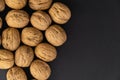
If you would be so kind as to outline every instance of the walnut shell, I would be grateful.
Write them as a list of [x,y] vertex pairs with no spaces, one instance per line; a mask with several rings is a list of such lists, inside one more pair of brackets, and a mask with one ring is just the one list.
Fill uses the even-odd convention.
[[5,8],[5,1],[4,0],[0,0],[0,12],[2,12]]
[[2,44],[4,48],[9,50],[12,51],[16,50],[19,46],[20,44],[20,34],[18,30],[14,28],[8,28],[4,30],[2,34]]
[[9,7],[13,9],[23,9],[21,8],[25,7],[26,3],[27,5],[27,0],[5,0],[6,3],[8,7]]
[[68,20],[69,20],[71,16],[71,12],[69,8],[64,4],[60,2],[56,2],[56,4],[55,2],[49,10],[49,13],[51,16],[54,22],[58,23],[59,24],[66,24],[64,23],[68,22]]
[[24,45],[22,46],[21,46],[16,50],[15,55],[15,62],[17,66],[22,67],[29,67],[34,57],[34,53],[32,48],[28,46]]
[[37,11],[33,13],[30,20],[32,25],[36,28],[40,30],[46,30],[48,28],[52,21],[50,17],[46,12],[41,11]]
[[43,40],[43,36],[42,32],[33,27],[27,27],[23,29],[22,32],[21,36],[22,40],[23,43],[30,46],[36,46]]
[[4,49],[0,49],[0,69],[7,69],[11,68],[14,64],[14,58],[13,53],[9,51]]
[[2,27],[3,22],[2,24],[2,18],[0,16],[0,30]]
[[35,52],[36,56],[44,61],[48,62],[52,61],[56,58],[57,54],[57,52],[56,48],[51,45],[47,43],[41,43],[38,45],[37,46],[35,49]]
[[36,10],[45,10],[49,8],[52,2],[52,0],[29,0],[29,5],[31,9]]
[[27,78],[26,74],[22,68],[15,66],[17,67],[12,67],[12,68],[8,70],[6,77],[7,77],[7,80],[27,80]]
[[65,32],[63,28],[62,28],[58,25],[53,25],[51,26],[46,30],[45,35],[48,42],[55,46],[60,46],[64,44],[66,42],[67,38],[66,32]]
[[51,74],[51,70],[49,65],[46,63],[40,60],[34,60],[31,65],[30,67],[30,71],[33,77],[39,80],[45,80],[49,78]]
[[9,26],[15,28],[22,28],[26,26],[29,22],[29,14],[26,12],[22,10],[11,10],[11,12],[10,10],[6,16],[6,21]]

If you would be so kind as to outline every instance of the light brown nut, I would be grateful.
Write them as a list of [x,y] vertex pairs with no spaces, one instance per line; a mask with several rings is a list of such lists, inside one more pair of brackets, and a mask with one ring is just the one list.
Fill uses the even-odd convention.
[[18,30],[14,28],[8,28],[4,30],[2,34],[2,44],[4,48],[9,50],[12,51],[16,50],[19,46],[20,44],[20,34]]
[[45,35],[48,42],[55,46],[60,46],[64,44],[66,42],[67,38],[66,32],[65,32],[63,28],[62,28],[58,25],[53,25],[51,26],[46,30]]
[[40,43],[35,49],[35,53],[37,57],[44,61],[48,62],[52,61],[56,58],[57,54],[56,48],[51,45],[47,43]]
[[0,0],[0,12],[4,10],[5,8],[5,1],[4,0]]
[[29,5],[31,9],[36,10],[45,10],[49,8],[52,2],[52,0],[29,0]]
[[0,16],[0,30],[2,27],[3,22],[2,24],[2,18]]
[[49,78],[51,74],[51,70],[49,65],[46,63],[40,60],[34,60],[31,65],[30,67],[30,71],[33,77],[39,80],[45,80]]
[[30,20],[32,25],[36,28],[40,30],[46,30],[48,28],[52,21],[50,17],[46,12],[41,11],[37,11],[33,13]]
[[42,43],[43,37],[43,36],[42,32],[33,27],[27,27],[22,30],[21,39],[24,44],[31,46],[37,46],[41,41]]
[[25,8],[25,6],[27,2],[27,0],[5,0],[6,3],[8,7],[12,8],[13,9],[22,9],[24,6]]
[[11,10],[11,12],[10,10],[6,16],[6,21],[8,25],[8,26],[16,28],[22,28],[26,26],[29,22],[29,14],[26,12],[22,10]]
[[34,57],[34,53],[32,48],[28,46],[24,45],[22,46],[21,46],[16,50],[15,55],[15,62],[17,66],[22,67],[29,67]]
[[0,49],[0,69],[7,69],[11,68],[14,64],[14,58],[13,53],[9,51],[4,49]]
[[56,4],[55,2],[49,10],[49,13],[51,16],[54,22],[58,23],[59,24],[66,24],[64,23],[68,22],[68,20],[69,20],[71,16],[71,12],[69,8],[64,4],[59,2],[56,2]]
[[27,80],[27,78],[26,74],[22,68],[15,66],[16,67],[11,67],[13,68],[9,69],[6,76],[7,80]]

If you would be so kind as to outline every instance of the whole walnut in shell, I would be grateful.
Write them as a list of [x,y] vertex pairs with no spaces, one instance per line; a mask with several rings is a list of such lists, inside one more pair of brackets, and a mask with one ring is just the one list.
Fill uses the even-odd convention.
[[4,10],[5,8],[5,1],[4,0],[0,0],[0,12]]
[[30,20],[32,25],[36,28],[40,30],[46,30],[48,28],[52,21],[50,17],[46,12],[41,11],[37,11],[33,13]]
[[18,30],[14,28],[9,28],[5,29],[2,33],[2,44],[4,48],[9,50],[12,51],[16,50],[19,46],[20,44],[20,34]]
[[63,28],[62,28],[58,25],[54,25],[50,26],[46,31],[45,34],[46,38],[48,41],[50,43],[55,46],[60,46],[64,44],[66,42],[67,38],[66,32],[65,32]]
[[29,22],[29,14],[26,12],[22,10],[12,10],[8,12],[5,19],[6,19],[6,21],[8,25],[9,26],[15,28],[22,28],[26,26]]
[[40,60],[34,60],[31,65],[30,67],[30,71],[33,77],[39,80],[46,80],[50,77],[51,73],[51,71],[50,66],[46,63]]
[[2,27],[3,22],[2,24],[2,18],[0,16],[0,30]]
[[21,46],[16,50],[15,55],[15,62],[17,66],[22,67],[29,67],[34,57],[34,53],[31,47],[24,45],[22,46]]
[[52,0],[29,0],[29,5],[31,9],[36,10],[45,10],[49,8],[52,2]]
[[0,69],[7,69],[11,68],[14,64],[14,58],[13,53],[9,51],[4,49],[0,49]]
[[27,80],[27,78],[26,74],[22,68],[15,66],[16,67],[12,67],[12,68],[8,70],[6,77],[7,77],[7,80]]
[[8,6],[13,9],[23,9],[21,8],[25,7],[26,3],[27,5],[27,0],[5,0],[5,1],[7,5]]
[[58,23],[59,24],[66,24],[64,23],[68,22],[68,20],[69,20],[71,16],[71,12],[69,8],[64,4],[60,2],[55,2],[55,4],[54,2],[52,6],[49,10],[49,13],[51,16],[54,22]]
[[41,43],[38,45],[37,46],[35,49],[35,52],[36,56],[44,61],[48,62],[52,61],[56,58],[57,54],[57,52],[56,48],[51,45],[47,43]]
[[43,36],[42,32],[33,27],[27,27],[22,30],[21,38],[23,43],[30,46],[36,46],[43,40]]

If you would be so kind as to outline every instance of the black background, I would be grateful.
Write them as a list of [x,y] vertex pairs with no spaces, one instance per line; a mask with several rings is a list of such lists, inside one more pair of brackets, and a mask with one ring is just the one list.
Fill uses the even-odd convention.
[[[52,70],[52,74],[49,80],[120,80],[120,1],[118,0],[53,0],[56,1],[60,1],[68,5],[71,10],[72,14],[72,18],[71,19],[67,24],[61,26],[63,26],[63,27],[66,31],[68,35],[68,40],[63,46],[59,47],[58,48],[58,55],[57,59],[53,62],[49,63],[51,66]],[[0,80],[6,80],[5,75],[7,70],[0,70]],[[6,10],[2,13],[0,13],[0,16],[5,16],[8,10],[9,10],[6,6]],[[29,13],[33,12],[26,7],[27,12]],[[29,69],[25,69],[28,74]],[[5,28],[6,24],[4,24]],[[30,75],[29,78],[31,78]],[[32,79],[27,79],[30,80]]]

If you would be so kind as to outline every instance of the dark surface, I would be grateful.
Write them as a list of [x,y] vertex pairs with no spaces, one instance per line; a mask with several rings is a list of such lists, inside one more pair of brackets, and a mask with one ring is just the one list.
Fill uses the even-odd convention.
[[[70,21],[66,24],[62,25],[65,29],[68,35],[68,41],[62,46],[58,48],[58,56],[56,60],[54,62],[50,63],[52,70],[52,74],[49,80],[120,80],[120,1],[118,0],[53,0],[55,1],[59,1],[63,2],[69,6],[72,12],[72,17]],[[0,80],[6,80],[5,77],[5,72],[4,70],[0,70]],[[29,73],[29,69],[26,69],[27,73]],[[3,12],[0,16],[5,15]],[[29,11],[27,7],[28,12],[32,12],[30,11]]]

